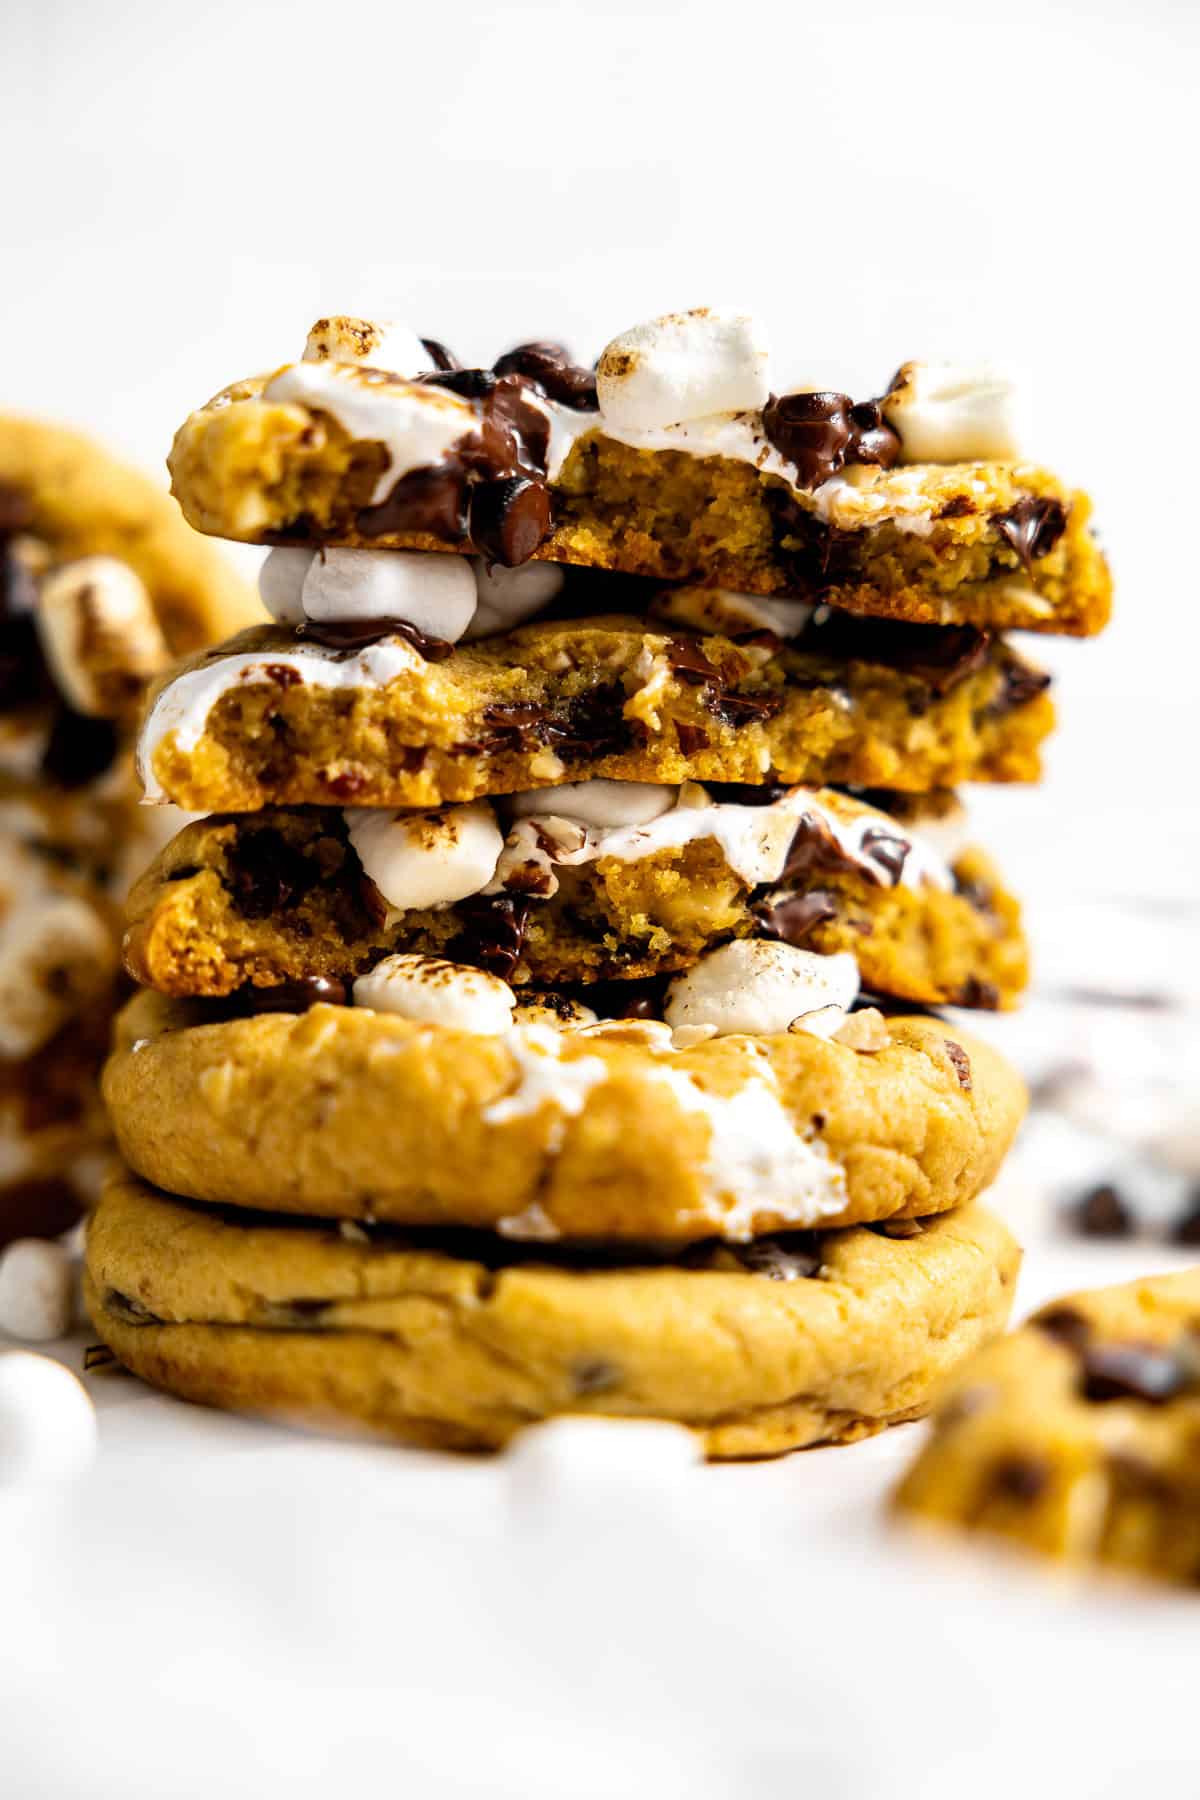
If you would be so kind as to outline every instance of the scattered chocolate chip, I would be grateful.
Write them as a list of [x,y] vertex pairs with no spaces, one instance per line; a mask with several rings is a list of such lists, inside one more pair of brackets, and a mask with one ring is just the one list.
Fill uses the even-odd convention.
[[1133,1234],[1136,1222],[1133,1212],[1113,1184],[1105,1183],[1091,1188],[1068,1209],[1067,1217],[1073,1230],[1081,1236],[1106,1239],[1124,1238]]
[[944,1046],[954,1069],[960,1086],[967,1091],[972,1090],[972,1073],[969,1055],[961,1045],[954,1040],[943,1039]]
[[288,911],[321,881],[321,870],[274,827],[240,828],[227,852],[224,883],[238,912],[247,919],[266,919],[274,914]]
[[1080,1349],[1082,1393],[1089,1401],[1101,1403],[1129,1398],[1153,1405],[1165,1404],[1194,1384],[1187,1366],[1172,1353],[1143,1345],[1086,1343]]
[[111,721],[82,715],[62,705],[56,712],[41,760],[41,772],[47,779],[67,788],[79,788],[105,774],[116,759],[119,743],[116,727]]
[[707,709],[724,722],[735,727],[763,721],[772,717],[781,709],[783,702],[782,695],[775,693],[756,695],[735,694],[723,689],[706,692],[705,703]]
[[828,890],[815,889],[783,899],[755,903],[750,910],[757,927],[757,935],[797,946],[801,945],[817,926],[837,918],[839,908],[837,898]]
[[463,366],[442,342],[429,338],[421,338],[421,344],[439,371],[455,371]]
[[1091,1336],[1092,1326],[1085,1316],[1071,1306],[1063,1304],[1055,1306],[1039,1314],[1032,1320],[1032,1324],[1065,1347],[1076,1351],[1081,1350]]
[[232,1016],[253,1016],[270,1013],[302,1013],[319,1004],[348,1005],[352,1003],[351,984],[334,978],[310,977],[270,986],[245,985],[229,996],[228,1003]]
[[400,637],[410,644],[426,661],[441,662],[452,654],[454,647],[452,642],[425,633],[405,620],[385,618],[339,621],[317,621],[307,620],[296,628],[297,636],[337,651],[354,652],[389,637]]
[[1032,1505],[1046,1492],[1051,1482],[1052,1472],[1048,1464],[1040,1459],[1015,1455],[998,1460],[987,1473],[987,1487],[991,1495],[1025,1505]]
[[325,784],[331,796],[340,801],[351,800],[367,786],[370,778],[364,771],[349,769],[325,777]]
[[514,567],[527,562],[551,530],[551,506],[549,493],[544,483],[521,476],[507,476],[475,483],[469,490],[468,509],[468,533],[473,543],[483,556],[506,567]]
[[522,954],[531,905],[528,900],[506,896],[476,896],[460,902],[457,911],[464,928],[447,948],[449,959],[477,966],[505,980],[511,975]]
[[1032,578],[1034,561],[1051,553],[1066,528],[1067,512],[1059,499],[1025,496],[1007,511],[993,515],[993,523],[1018,556],[1028,575]]

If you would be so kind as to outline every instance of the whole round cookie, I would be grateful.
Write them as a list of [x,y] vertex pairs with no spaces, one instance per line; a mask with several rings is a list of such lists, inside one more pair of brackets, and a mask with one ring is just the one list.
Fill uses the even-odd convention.
[[676,1420],[695,1430],[711,1458],[764,1456],[823,1442],[848,1442],[919,1414],[958,1362],[1004,1326],[1020,1254],[1005,1226],[977,1205],[928,1222],[900,1239],[869,1229],[768,1238],[737,1252],[708,1244],[670,1263],[645,1253],[523,1251],[486,1234],[405,1235],[385,1228],[365,1232],[212,1210],[164,1196],[129,1176],[113,1181],[88,1227],[86,1298],[96,1330],[126,1366],[154,1384],[194,1401],[320,1424],[350,1420],[407,1441],[455,1449],[498,1448],[525,1425],[567,1413]]
[[771,1036],[728,1035],[676,1050],[663,1022],[617,1021],[567,1031],[526,1024],[490,1036],[359,1007],[332,1005],[196,1024],[190,1005],[143,992],[123,1012],[103,1088],[122,1155],[134,1170],[165,1190],[199,1199],[298,1213],[484,1227],[518,1238],[695,1240],[710,1235],[743,1240],[771,1230],[925,1216],[967,1203],[992,1181],[1020,1123],[1026,1098],[1022,1081],[997,1052],[937,1018],[896,1017],[860,1050],[801,1031]]
[[929,1439],[896,1494],[897,1507],[921,1520],[978,1531],[1078,1566],[1100,1564],[1196,1586],[1200,1566],[1200,1268],[1070,1296],[1044,1307],[1025,1326],[965,1365],[943,1398]]

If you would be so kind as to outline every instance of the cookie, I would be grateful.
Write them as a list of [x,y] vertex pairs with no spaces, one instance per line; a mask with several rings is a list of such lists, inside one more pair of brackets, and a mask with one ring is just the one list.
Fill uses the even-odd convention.
[[378,1228],[351,1231],[186,1205],[127,1177],[111,1183],[88,1228],[86,1299],[96,1330],[126,1366],[152,1383],[193,1401],[320,1424],[351,1422],[408,1442],[454,1449],[496,1448],[537,1420],[571,1413],[678,1420],[696,1432],[710,1458],[766,1456],[818,1443],[850,1442],[920,1413],[958,1362],[1004,1325],[1020,1253],[1006,1229],[981,1206],[963,1209],[898,1240],[867,1229],[766,1239],[739,1252],[707,1245],[672,1263],[646,1253],[521,1251],[485,1234],[405,1234]]
[[133,1169],[162,1188],[192,1198],[304,1213],[484,1227],[515,1237],[687,1241],[714,1234],[738,1240],[782,1228],[922,1216],[962,1205],[989,1185],[1012,1141],[1026,1103],[1022,1081],[993,1049],[935,1018],[896,1017],[861,1050],[802,1031],[772,1036],[722,1035],[677,1050],[665,1024],[626,1020],[562,1031],[534,1023],[488,1034],[357,1006],[318,1004],[307,1010],[224,1018],[145,992],[123,1013],[103,1088],[122,1155]]
[[936,797],[925,814],[918,803],[910,825],[833,790],[660,788],[603,782],[520,795],[513,806],[482,801],[420,815],[308,809],[214,817],[188,825],[147,871],[130,896],[124,958],[134,980],[173,996],[222,996],[248,984],[267,988],[316,976],[347,982],[395,952],[414,951],[480,965],[517,986],[654,978],[691,967],[703,953],[733,938],[764,935],[826,954],[853,953],[866,989],[923,1004],[1012,1005],[1027,978],[1027,952],[1017,904],[982,851],[941,842],[954,827],[953,797]]
[[944,1525],[980,1532],[1077,1566],[1100,1565],[1195,1586],[1200,1572],[1200,1268],[1071,1296],[1042,1309],[1024,1327],[964,1366],[939,1406],[932,1435],[897,1492],[896,1503],[903,1512]]
[[610,344],[595,377],[553,346],[520,346],[489,371],[438,368],[410,333],[363,349],[350,333],[309,346],[303,362],[233,385],[189,418],[178,432],[169,462],[175,495],[199,530],[233,539],[417,550],[471,549],[510,567],[537,558],[769,595],[797,595],[863,614],[928,622],[1089,634],[1106,624],[1111,601],[1108,569],[1089,529],[1090,502],[1022,455],[1002,387],[971,371],[949,376],[907,364],[883,398],[858,402],[838,393],[771,395],[764,368],[730,383],[727,333],[687,314],[681,352],[672,319],[644,326],[638,347]]
[[1054,723],[1046,680],[999,640],[910,626],[870,626],[861,656],[834,657],[817,649],[647,632],[613,618],[529,625],[430,661],[403,635],[387,635],[361,648],[336,649],[278,626],[257,628],[185,666],[160,687],[143,728],[139,755],[147,794],[198,811],[250,811],[269,805],[424,806],[594,777],[657,782],[701,781],[851,783],[919,791],[967,780],[1033,780],[1039,772],[1039,746]]

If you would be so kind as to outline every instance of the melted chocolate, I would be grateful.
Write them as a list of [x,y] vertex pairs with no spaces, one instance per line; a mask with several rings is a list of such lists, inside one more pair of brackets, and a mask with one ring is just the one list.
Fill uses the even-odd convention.
[[255,1016],[268,1013],[301,1013],[318,1004],[352,1005],[352,991],[349,983],[332,978],[310,977],[266,987],[246,985],[229,996],[226,1004],[232,1016]]
[[1052,676],[1025,663],[1006,647],[1004,659],[1000,667],[1001,680],[996,693],[985,709],[985,716],[997,718],[1005,716],[1027,704],[1044,692],[1051,684]]
[[528,900],[505,896],[476,896],[459,903],[458,912],[464,928],[448,947],[446,954],[450,959],[482,968],[506,980],[516,967],[522,953],[531,906]]
[[439,662],[450,656],[454,648],[453,642],[428,635],[404,620],[385,618],[349,621],[305,621],[296,628],[296,635],[331,649],[354,652],[389,637],[402,637],[427,661]]
[[855,403],[842,393],[793,393],[769,399],[763,413],[763,429],[771,445],[796,467],[796,486],[812,490],[850,464],[863,463],[890,469],[898,458],[900,447],[899,435],[885,421],[878,401]]
[[593,411],[598,409],[595,371],[574,363],[564,347],[553,342],[537,341],[516,346],[498,359],[494,366],[496,375],[517,374],[524,376],[541,389],[549,399],[572,410]]
[[461,367],[459,361],[444,344],[431,338],[421,338],[421,344],[439,371],[452,371]]
[[752,906],[751,912],[758,928],[757,935],[777,940],[795,946],[801,945],[817,926],[835,919],[838,914],[838,901],[833,893],[819,888],[772,903],[764,901]]
[[1058,499],[1025,496],[1006,512],[993,515],[993,523],[1018,556],[1027,574],[1032,578],[1034,561],[1052,552],[1066,528],[1068,514]]
[[832,608],[825,619],[808,627],[796,646],[803,651],[826,655],[839,662],[863,662],[881,665],[912,678],[940,698],[951,692],[987,662],[992,641],[989,634],[969,626],[943,626],[858,618]]
[[318,885],[321,878],[318,867],[272,826],[240,829],[227,854],[227,868],[224,880],[236,909],[247,919],[264,919],[286,911]]

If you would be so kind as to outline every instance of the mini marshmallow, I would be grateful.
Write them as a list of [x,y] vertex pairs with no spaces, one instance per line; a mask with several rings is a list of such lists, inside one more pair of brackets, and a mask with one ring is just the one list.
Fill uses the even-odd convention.
[[443,907],[481,891],[493,877],[504,842],[491,805],[482,800],[427,812],[397,813],[381,808],[350,809],[344,814],[351,842],[367,874],[389,905],[401,911]]
[[114,557],[93,556],[61,566],[44,576],[37,594],[36,621],[42,648],[58,687],[74,710],[90,716],[111,717],[128,708],[137,698],[142,685],[168,664],[171,656],[144,583],[129,566]]
[[477,591],[473,572],[466,559],[450,554],[333,548],[315,555],[304,575],[301,594],[304,615],[317,622],[352,622],[389,619],[401,620],[429,636],[455,642],[462,636],[476,611]]
[[558,565],[546,562],[531,562],[511,569],[497,563],[489,568],[482,559],[472,559],[477,587],[477,610],[464,635],[470,640],[507,631],[544,609],[561,590],[565,579],[563,569]]
[[531,994],[526,990],[516,990],[516,1000],[512,1023],[519,1026],[538,1025],[558,1030],[571,1030],[595,1024],[599,1017],[592,1009],[563,994],[543,995],[536,992]]
[[703,308],[653,319],[620,335],[606,347],[597,366],[597,390],[602,423],[621,431],[651,430],[713,415],[762,409],[770,395],[769,352],[761,326],[749,315]]
[[259,596],[266,610],[276,622],[286,625],[301,624],[305,617],[302,594],[305,576],[317,553],[306,547],[280,546],[271,550],[260,567],[258,578]]
[[71,1328],[74,1292],[74,1269],[71,1257],[61,1243],[35,1238],[13,1240],[0,1255],[0,1330],[14,1337],[42,1343],[66,1335]]
[[53,896],[41,887],[30,890],[4,914],[0,927],[0,1057],[13,1058],[34,1054],[71,1018],[105,993],[116,970],[117,955],[108,925],[86,902],[71,896]]
[[482,1035],[499,1035],[511,1029],[515,999],[513,990],[502,980],[483,971],[436,958],[413,954],[394,954],[354,982],[354,1005]]
[[911,362],[902,365],[881,403],[885,417],[900,436],[902,463],[946,463],[990,459],[1007,460],[1019,456],[1026,423],[1022,398],[1011,378],[994,369],[950,364]]
[[605,830],[644,825],[670,811],[678,801],[679,789],[674,786],[600,779],[594,779],[545,789],[528,790],[511,795],[510,804],[515,817],[544,816],[564,819],[587,829]]
[[767,631],[781,638],[794,637],[805,629],[815,609],[813,605],[804,601],[743,594],[726,589],[685,586],[666,590],[655,597],[649,609],[653,616],[703,632],[733,636],[750,632]]
[[435,370],[438,365],[418,335],[394,320],[374,321],[346,315],[334,315],[317,321],[309,331],[302,360],[309,362],[332,361],[361,363],[409,377]]
[[673,1028],[714,1025],[717,1035],[744,1034],[767,1035],[808,1028],[806,1022],[812,1014],[817,1036],[830,1036],[839,1028],[859,989],[859,972],[852,954],[819,955],[787,944],[761,939],[740,939],[727,944],[703,957],[693,968],[670,983],[664,1010],[666,1021]]
[[97,1446],[96,1412],[82,1384],[66,1367],[46,1356],[15,1350],[0,1354],[0,1489],[41,1485],[70,1480],[81,1474],[93,1460]]

